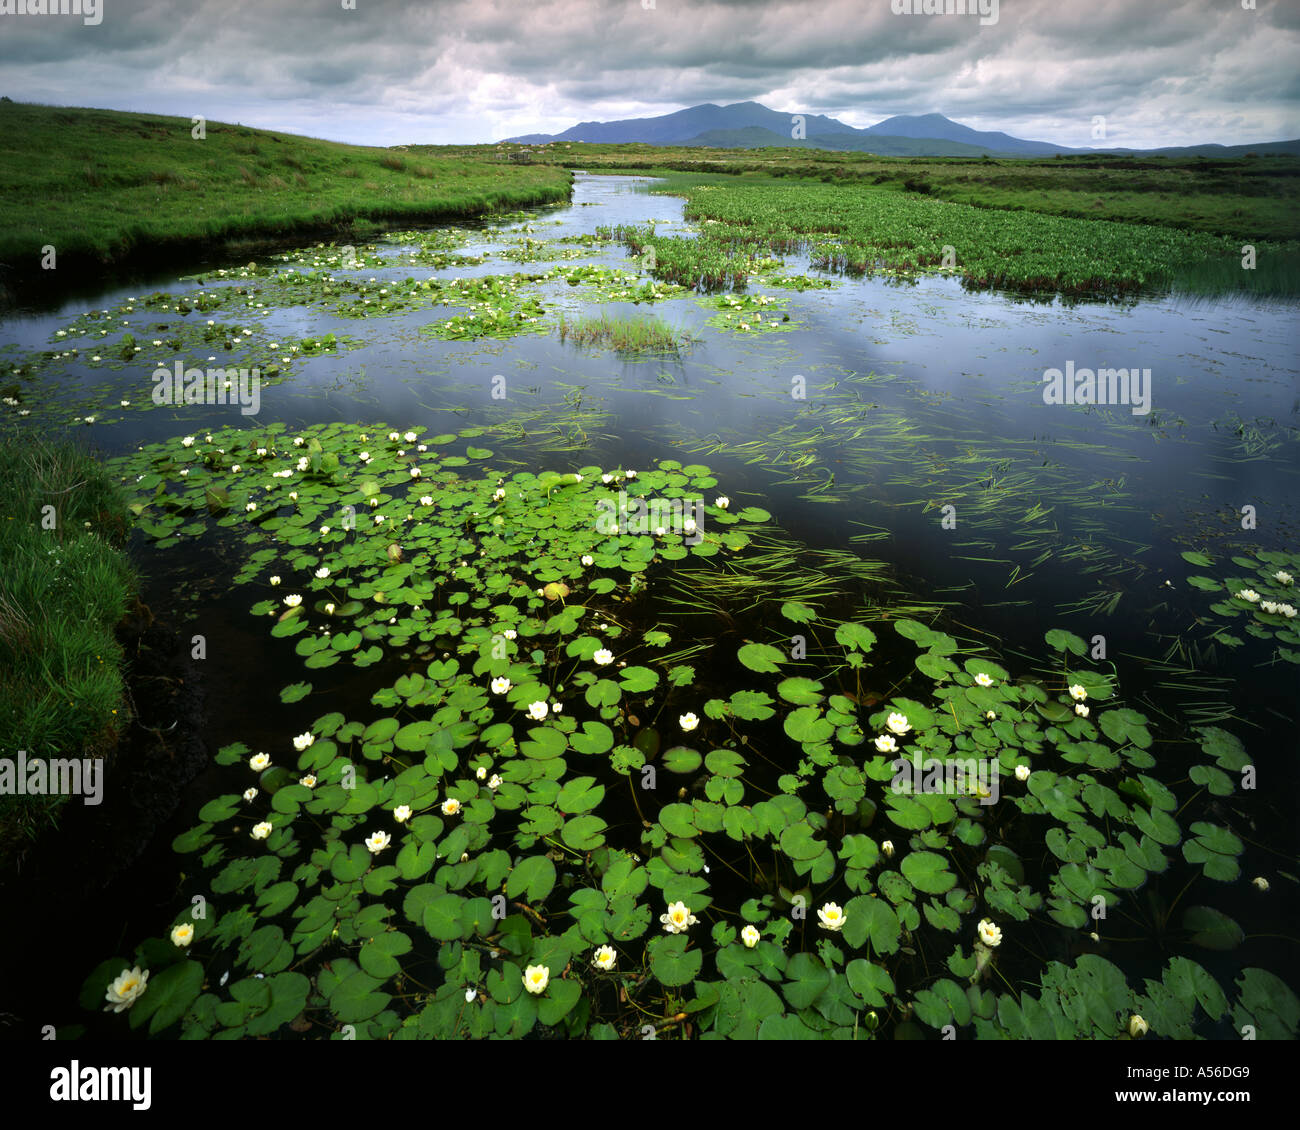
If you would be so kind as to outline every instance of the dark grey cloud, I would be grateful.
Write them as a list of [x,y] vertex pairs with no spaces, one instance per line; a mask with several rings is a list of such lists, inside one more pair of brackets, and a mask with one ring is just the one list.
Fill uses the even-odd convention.
[[651,116],[702,102],[758,101],[782,111],[827,114],[861,127],[895,114],[941,112],[974,127],[1088,146],[1095,115],[1106,117],[1108,143],[1138,146],[1267,140],[1300,136],[1299,5],[1265,0],[1253,11],[1223,0],[1190,0],[1177,4],[1108,0],[1000,0],[996,24],[981,26],[978,16],[895,15],[888,0],[653,0],[524,0],[357,0],[353,11],[338,0],[101,0],[102,20],[96,27],[70,16],[0,15],[0,92],[24,100],[190,114],[363,143],[476,142],[527,132],[557,132],[579,121]]

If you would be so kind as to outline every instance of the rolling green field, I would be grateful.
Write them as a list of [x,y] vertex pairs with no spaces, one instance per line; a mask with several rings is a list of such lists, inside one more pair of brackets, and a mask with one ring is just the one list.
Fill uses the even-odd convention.
[[0,102],[0,194],[7,202],[5,223],[0,235],[0,263],[18,275],[40,271],[44,246],[56,248],[58,266],[99,264],[236,238],[281,236],[365,221],[472,216],[568,198],[571,175],[550,165],[514,166],[481,155],[421,154],[350,145],[207,121],[205,140],[194,139],[189,118]]

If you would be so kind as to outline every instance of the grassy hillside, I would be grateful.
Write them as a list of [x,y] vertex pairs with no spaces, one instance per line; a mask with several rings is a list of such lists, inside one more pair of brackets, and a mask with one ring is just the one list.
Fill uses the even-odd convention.
[[549,165],[519,166],[480,154],[427,153],[418,157],[399,151],[348,145],[208,121],[205,140],[193,139],[190,119],[100,110],[61,108],[0,101],[0,196],[6,203],[5,223],[0,231],[0,264],[19,274],[40,270],[43,246],[54,245],[60,268],[87,262],[108,263],[129,257],[237,237],[279,236],[353,221],[466,216],[567,198],[571,177],[565,169]]
[[801,148],[724,149],[678,146],[572,144],[529,148],[510,145],[497,147],[503,156],[592,170],[643,172],[662,170],[760,175],[868,185],[981,207],[1038,212],[1057,216],[1148,224],[1226,236],[1246,242],[1300,240],[1300,158],[1283,156],[1204,158],[1067,156],[1056,158],[1012,159],[897,157]]

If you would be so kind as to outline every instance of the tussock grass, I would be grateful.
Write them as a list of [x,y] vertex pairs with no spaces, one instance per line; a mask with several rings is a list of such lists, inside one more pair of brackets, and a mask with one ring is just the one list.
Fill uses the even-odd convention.
[[678,335],[671,326],[658,319],[648,318],[612,318],[603,314],[597,317],[583,317],[571,320],[562,315],[559,322],[560,341],[570,341],[579,346],[605,346],[620,352],[674,351],[688,339],[683,335]]

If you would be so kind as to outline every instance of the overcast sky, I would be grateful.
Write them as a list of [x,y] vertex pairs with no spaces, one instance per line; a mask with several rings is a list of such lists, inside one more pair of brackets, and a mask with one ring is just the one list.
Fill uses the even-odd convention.
[[[895,15],[890,0],[421,0],[344,0],[100,0],[98,24],[73,15],[0,14],[0,93],[21,101],[157,112],[227,121],[358,143],[477,143],[530,132],[557,132],[581,121],[651,116],[706,102],[756,101],[789,113],[824,113],[861,128],[894,114],[939,112],[970,126],[1068,145],[1148,147],[1214,142],[1229,144],[1300,138],[1300,2],[1257,0],[1258,10],[1243,10],[1241,0],[1000,0],[996,22],[982,26],[978,15]],[[1091,137],[1096,114],[1106,117],[1105,141]],[[27,0],[0,0],[1,12]]]

